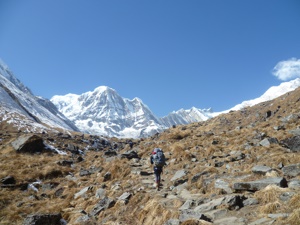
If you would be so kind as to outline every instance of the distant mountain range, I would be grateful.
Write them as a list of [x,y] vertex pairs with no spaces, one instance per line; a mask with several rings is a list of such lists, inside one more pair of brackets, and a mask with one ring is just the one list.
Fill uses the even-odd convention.
[[222,112],[214,112],[210,109],[199,109],[194,107],[187,110],[181,109],[166,116],[161,118],[156,117],[148,107],[138,97],[131,100],[120,96],[114,89],[104,86],[97,87],[94,91],[87,92],[80,95],[73,94],[69,94],[62,96],[55,95],[49,100],[40,97],[34,96],[30,90],[18,80],[4,63],[0,60],[0,122],[4,121],[12,123],[20,129],[30,132],[36,132],[53,128],[59,128],[65,130],[79,131],[90,134],[124,138],[137,138],[146,137],[161,132],[166,129],[175,125],[192,123],[206,120],[222,113],[226,113],[232,110],[237,110],[279,97],[279,96],[295,89],[300,86],[300,78],[269,88],[261,97],[251,100],[242,102],[232,108]]

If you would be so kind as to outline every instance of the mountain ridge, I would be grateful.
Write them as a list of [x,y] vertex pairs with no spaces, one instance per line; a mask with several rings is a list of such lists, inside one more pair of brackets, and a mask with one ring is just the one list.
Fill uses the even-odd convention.
[[[116,90],[107,86],[102,86],[96,87],[93,91],[89,91],[79,95],[78,94],[56,95],[49,100],[42,97],[34,96],[29,88],[17,79],[4,62],[0,59],[0,98],[2,111],[8,111],[18,113],[30,120],[19,125],[15,121],[17,129],[35,129],[34,124],[41,131],[46,129],[57,127],[58,129],[80,131],[86,133],[112,137],[127,138],[138,138],[147,137],[165,130],[173,126],[188,124],[195,122],[204,121],[212,118],[220,114],[226,113],[233,110],[237,110],[260,103],[260,102],[270,100],[294,89],[300,86],[300,78],[288,82],[284,82],[277,86],[270,87],[262,96],[252,100],[245,101],[227,110],[220,112],[213,112],[212,108],[206,109],[201,109],[194,107],[190,109],[181,109],[172,112],[161,118],[157,117],[145,103],[139,98],[130,99],[121,97]],[[13,119],[9,122],[13,122]],[[26,128],[26,122],[28,127]]]
[[[181,109],[172,112],[161,118],[156,117],[154,113],[138,98],[131,100],[122,97],[112,88],[105,86],[99,86],[93,91],[86,92],[80,95],[68,94],[64,96],[54,96],[50,99],[57,107],[59,111],[72,121],[84,132],[112,136],[132,138],[137,138],[150,136],[156,133],[159,133],[166,129],[173,126],[203,121],[207,120],[221,114],[234,110],[239,110],[259,103],[265,101],[271,100],[290,91],[294,90],[300,86],[300,78],[291,81],[282,83],[278,86],[274,86],[270,88],[261,96],[252,100],[245,101],[227,110],[219,112],[213,112],[212,108],[206,109],[201,109],[194,107],[190,109]],[[94,101],[91,96],[98,96],[102,99],[98,105]],[[110,101],[102,101],[104,99],[110,99]],[[95,104],[98,106],[92,109]],[[76,98],[81,100],[76,102]],[[72,110],[73,106],[76,110]],[[97,115],[100,111],[101,115]],[[102,116],[101,120],[98,116]]]
[[[0,98],[1,106],[0,108],[1,114],[5,114],[5,110],[11,113],[11,115],[15,115],[15,118],[9,118],[5,117],[7,121],[11,123],[15,123],[19,130],[24,129],[29,131],[38,129],[40,132],[57,128],[64,130],[71,130],[78,131],[78,128],[62,114],[58,111],[54,105],[50,100],[35,96],[32,94],[31,90],[19,81],[8,68],[7,66],[0,61]],[[20,118],[24,118],[22,123]]]

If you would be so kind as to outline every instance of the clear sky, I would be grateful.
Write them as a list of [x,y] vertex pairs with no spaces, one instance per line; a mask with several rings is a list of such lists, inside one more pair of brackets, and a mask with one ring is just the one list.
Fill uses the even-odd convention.
[[269,87],[278,85],[282,82],[300,76],[300,0],[294,0],[25,0],[0,0],[0,57],[9,67],[17,78],[37,95],[50,99],[53,95],[64,95],[69,93],[82,94],[103,85],[115,89],[120,96],[131,99],[138,97],[159,117],[164,116],[173,111],[195,107],[202,109],[211,107],[215,112],[226,110],[244,101],[258,97],[264,93]]

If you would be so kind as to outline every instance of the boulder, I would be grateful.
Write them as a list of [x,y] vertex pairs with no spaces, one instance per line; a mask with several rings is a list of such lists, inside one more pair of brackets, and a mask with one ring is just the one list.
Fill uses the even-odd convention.
[[269,172],[273,169],[267,166],[257,165],[253,167],[252,170],[253,173],[264,175],[268,172]]
[[115,200],[112,199],[107,197],[105,197],[99,201],[93,209],[90,214],[93,216],[97,216],[100,212],[106,209],[113,207],[115,204]]
[[6,185],[16,184],[16,181],[14,177],[12,176],[8,176],[3,178],[1,180],[0,178],[0,183]]
[[278,144],[278,140],[275,138],[264,138],[263,140],[258,143],[262,146],[263,146],[267,147],[271,145],[272,144]]
[[233,188],[234,190],[239,191],[257,191],[262,189],[269,185],[273,184],[278,186],[281,187],[288,187],[286,178],[276,177],[274,178],[268,178],[260,180],[253,181],[247,182],[240,182],[234,183]]
[[296,136],[289,138],[285,139],[280,142],[283,146],[289,149],[293,152],[299,152],[300,150],[300,136]]
[[172,176],[171,181],[174,181],[183,177],[186,175],[187,175],[187,171],[183,170],[178,170],[180,171],[177,171],[173,177]]
[[59,213],[55,214],[36,214],[27,216],[24,221],[23,225],[58,225],[67,224],[66,221],[63,220],[61,214]]
[[45,146],[42,138],[36,135],[23,135],[19,137],[14,141],[13,140],[12,145],[15,150],[20,153],[32,153],[41,152],[44,150]]
[[183,222],[187,220],[195,219],[200,220],[204,220],[209,222],[212,220],[206,216],[202,213],[198,212],[200,211],[187,210],[183,210],[180,215],[179,218],[180,221]]
[[296,164],[294,164],[286,166],[282,168],[282,172],[283,172],[285,176],[294,177],[298,176],[300,173],[300,163]]
[[123,154],[121,154],[121,158],[133,159],[134,158],[139,158],[139,157],[136,151],[131,151],[127,152]]

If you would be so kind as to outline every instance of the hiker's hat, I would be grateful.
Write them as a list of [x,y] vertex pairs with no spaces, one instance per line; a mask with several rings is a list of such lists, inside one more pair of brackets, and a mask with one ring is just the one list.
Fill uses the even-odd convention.
[[159,149],[160,148],[154,148],[154,149],[152,153],[152,154],[156,154]]

